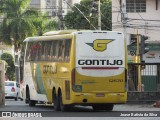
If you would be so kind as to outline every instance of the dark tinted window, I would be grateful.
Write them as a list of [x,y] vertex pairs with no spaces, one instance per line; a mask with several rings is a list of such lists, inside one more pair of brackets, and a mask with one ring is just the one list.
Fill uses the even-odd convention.
[[29,42],[28,45],[26,53],[26,61],[69,61],[70,59],[71,40],[72,39],[65,39],[63,40],[44,41],[34,42]]
[[146,12],[146,0],[126,0],[126,11],[129,12]]

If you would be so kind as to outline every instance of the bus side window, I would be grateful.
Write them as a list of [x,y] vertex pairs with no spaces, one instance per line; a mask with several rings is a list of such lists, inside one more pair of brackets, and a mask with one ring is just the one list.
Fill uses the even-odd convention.
[[54,42],[49,43],[51,44],[49,54],[50,55],[49,60],[53,60],[52,59],[53,54]]
[[30,52],[30,60],[33,61],[35,60],[35,43],[33,43],[32,45],[31,43]]
[[64,62],[64,58],[65,48],[65,41],[64,39],[61,47],[62,51],[61,57]]
[[44,47],[44,60],[47,60],[47,55],[48,47],[47,49],[48,45],[46,41]]
[[42,61],[45,60],[45,50],[44,52],[45,47],[45,43],[46,42],[42,41],[41,48],[40,52],[41,50],[41,59]]
[[36,61],[38,59],[38,55],[37,57],[38,53],[40,47],[38,43],[39,42],[35,42],[31,45],[31,49],[30,56],[31,54],[30,58],[31,56],[31,61]]
[[35,56],[35,60],[38,61],[40,60],[39,56],[40,58],[40,54],[41,42],[37,42],[35,46],[36,46],[35,50],[36,50]]
[[51,56],[50,52],[52,43],[51,41],[48,41],[47,44],[46,56],[46,60],[51,60]]
[[59,61],[63,61],[64,59],[64,53],[65,41],[60,40],[59,43],[59,48],[58,55],[58,59]]
[[59,41],[56,40],[52,41],[51,52],[50,56],[51,54],[51,60],[56,61],[57,60],[57,56],[58,46],[58,42]]
[[71,39],[67,40],[66,39],[65,46],[65,51],[64,55],[65,57],[65,61],[69,61],[70,60],[70,56],[71,44]]
[[30,50],[31,43],[29,42],[28,42],[26,54],[26,58],[25,59],[26,61],[30,61],[30,56],[31,50],[30,52],[31,48]]
[[40,42],[42,41],[38,42],[39,46],[37,56],[37,60],[40,61],[41,59],[41,54],[42,42]]

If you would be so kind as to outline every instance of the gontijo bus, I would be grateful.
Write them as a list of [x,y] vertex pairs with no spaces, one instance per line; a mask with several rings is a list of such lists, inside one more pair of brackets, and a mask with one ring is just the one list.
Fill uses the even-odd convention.
[[25,38],[24,42],[26,45],[25,51],[24,68],[25,94],[26,103],[28,102],[30,106],[34,106],[38,101],[50,103],[54,103],[54,108],[56,111],[61,110],[63,111],[68,109],[71,105],[83,105],[92,106],[94,110],[112,110],[114,105],[114,104],[118,104],[125,103],[127,98],[127,92],[126,88],[127,78],[127,56],[126,47],[124,39],[123,34],[119,32],[107,31],[67,31],[63,30],[65,31],[49,32],[46,33],[42,36]]

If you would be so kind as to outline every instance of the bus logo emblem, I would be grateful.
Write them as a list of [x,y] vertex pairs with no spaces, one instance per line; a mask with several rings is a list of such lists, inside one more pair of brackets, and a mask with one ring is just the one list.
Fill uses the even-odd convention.
[[85,43],[88,45],[92,47],[93,47],[94,50],[101,52],[105,51],[107,48],[107,44],[113,41],[113,39],[96,39],[96,41],[95,39],[93,43]]

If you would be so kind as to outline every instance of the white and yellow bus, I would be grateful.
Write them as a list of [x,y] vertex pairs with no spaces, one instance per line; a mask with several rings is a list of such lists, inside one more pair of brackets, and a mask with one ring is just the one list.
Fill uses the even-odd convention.
[[116,104],[121,104],[126,103],[127,97],[127,54],[125,42],[124,38],[122,33],[118,32],[108,31],[69,31],[65,31],[49,32],[45,33],[43,36],[31,37],[25,39],[24,42],[26,45],[25,51],[24,68],[24,75],[25,89],[24,91],[26,103],[28,102],[30,106],[34,106],[38,101],[54,104],[54,108],[56,111],[60,110],[64,111],[71,107],[69,106],[77,105],[92,106],[94,110],[112,110],[115,103]]

